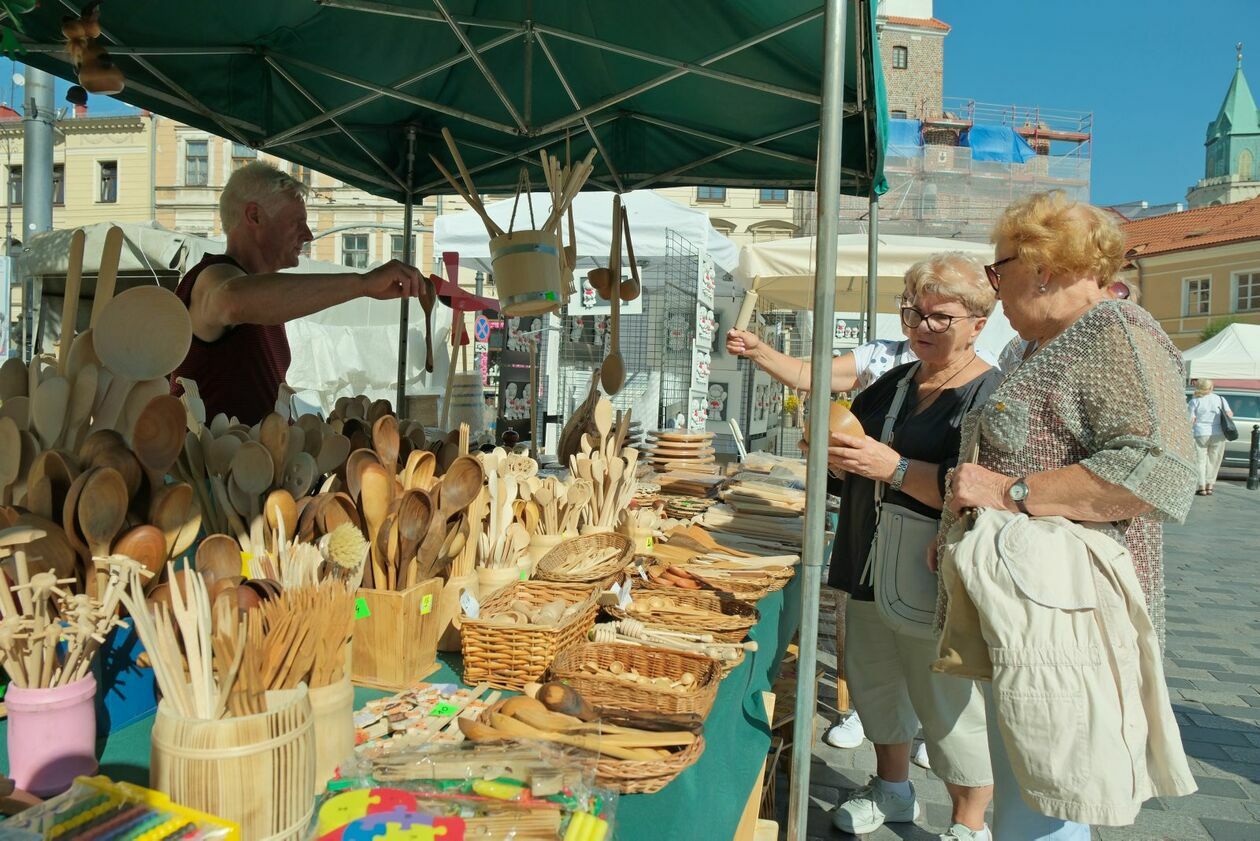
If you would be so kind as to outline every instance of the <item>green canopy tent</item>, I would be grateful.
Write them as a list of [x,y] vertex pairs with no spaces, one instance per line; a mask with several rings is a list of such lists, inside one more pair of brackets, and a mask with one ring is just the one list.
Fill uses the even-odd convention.
[[[128,79],[120,99],[321,171],[405,205],[407,228],[414,199],[449,190],[427,156],[446,157],[439,129],[450,128],[482,193],[514,190],[523,166],[540,185],[539,149],[581,157],[593,146],[599,151],[589,188],[622,191],[680,184],[811,189],[820,184],[818,243],[834,243],[839,192],[872,197],[881,192],[886,115],[872,0],[735,0],[683,3],[667,0],[548,2],[502,0],[108,0],[102,11],[102,39]],[[60,30],[61,16],[80,13],[80,2],[47,0],[22,18],[27,64],[73,79]],[[807,535],[802,583],[803,639],[816,632],[825,469],[822,450],[811,454]],[[803,838],[814,690],[812,646],[803,646],[791,830]],[[818,284],[815,305],[815,357],[829,356],[832,284]],[[831,277],[835,250],[819,247],[819,277]],[[400,369],[404,361],[409,308],[401,307]],[[825,366],[816,366],[815,393],[825,393]],[[813,422],[826,424],[825,401],[815,401]]]

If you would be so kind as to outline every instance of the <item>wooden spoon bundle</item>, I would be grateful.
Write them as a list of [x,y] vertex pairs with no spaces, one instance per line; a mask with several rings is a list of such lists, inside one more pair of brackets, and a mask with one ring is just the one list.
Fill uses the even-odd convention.
[[613,425],[613,408],[609,401],[602,399],[596,403],[594,411],[595,436],[584,435],[581,442],[581,453],[569,457],[571,475],[592,482],[592,497],[583,522],[588,525],[615,528],[633,500],[636,487],[635,471],[639,454],[636,449],[623,446],[629,423],[629,413],[624,414],[615,429]]

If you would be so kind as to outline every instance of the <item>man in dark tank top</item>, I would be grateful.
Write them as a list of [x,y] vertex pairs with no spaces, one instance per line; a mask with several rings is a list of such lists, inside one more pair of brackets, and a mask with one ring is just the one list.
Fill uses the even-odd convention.
[[178,377],[196,381],[209,418],[221,412],[251,426],[273,410],[291,359],[284,323],[363,296],[383,300],[418,296],[424,280],[415,268],[394,260],[365,273],[309,274],[281,273],[282,269],[297,267],[303,246],[313,238],[307,223],[306,186],[268,163],[252,162],[233,172],[221,194],[219,212],[227,240],[226,254],[206,256],[183,277],[175,291],[190,311],[194,336],[187,357],[172,375],[172,388],[179,394]]

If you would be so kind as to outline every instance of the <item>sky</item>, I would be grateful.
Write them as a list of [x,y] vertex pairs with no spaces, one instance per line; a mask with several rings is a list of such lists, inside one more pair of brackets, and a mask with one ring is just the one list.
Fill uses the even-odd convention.
[[1100,205],[1146,200],[1153,204],[1184,201],[1186,190],[1203,176],[1205,127],[1216,116],[1236,67],[1234,43],[1244,41],[1243,66],[1254,95],[1260,93],[1260,0],[955,0],[935,0],[934,15],[954,27],[945,40],[944,96],[965,97],[981,102],[1093,112],[1092,200]]

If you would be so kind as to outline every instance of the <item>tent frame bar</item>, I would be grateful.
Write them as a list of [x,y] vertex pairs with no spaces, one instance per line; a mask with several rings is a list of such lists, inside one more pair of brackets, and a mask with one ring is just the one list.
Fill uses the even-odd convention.
[[518,134],[517,130],[512,126],[482,117],[474,113],[444,105],[440,103],[411,95],[292,56],[272,52],[276,57],[286,63],[346,84],[354,86],[428,110],[514,136]]
[[494,75],[469,40],[467,36],[450,14],[441,0],[431,0],[466,53],[482,75],[500,102],[516,124],[521,134],[527,134],[529,130],[524,120]]
[[[329,120],[334,127],[356,146],[410,197],[410,185],[399,177],[396,172],[377,156],[355,133],[348,131],[342,123],[334,117]],[[270,56],[264,56],[265,62],[303,97],[317,109],[323,108],[320,102]],[[410,131],[414,135],[414,128]]]
[[[703,158],[682,165],[666,172],[643,179],[634,185],[633,189],[638,189],[676,177],[690,170],[728,156],[744,149],[748,151],[763,151],[776,157],[783,154],[757,148],[761,144],[776,140],[815,128],[819,125],[817,120],[758,138],[743,144],[727,140],[731,144],[726,148]],[[651,123],[681,130],[683,128],[639,115],[634,115],[636,119]],[[814,160],[807,163],[814,164]],[[718,140],[714,135],[713,139]]]
[[818,122],[812,121],[804,126],[788,129],[762,139],[747,142],[735,140],[674,122],[637,113],[629,116],[641,122],[690,135],[731,147],[731,151],[748,151],[804,165],[817,165],[814,159],[766,148],[760,144],[816,127]]
[[[577,112],[536,129],[534,134],[545,134],[574,125],[584,117],[603,111],[619,103],[688,74],[695,67],[706,67],[816,19],[822,11],[815,11],[806,13],[723,49],[687,66],[688,69],[676,69],[604,99]],[[548,29],[543,31],[562,37],[561,31]]]
[[[315,0],[315,4],[327,7],[440,23],[448,23],[441,14],[369,0]],[[480,17],[451,16],[455,23],[462,26],[508,30],[518,34],[524,31],[524,26],[519,22]]]
[[[385,92],[373,92],[357,99],[316,115],[304,122],[268,137],[261,142],[260,147],[265,148],[278,144],[289,138],[330,119],[360,108],[386,96]],[[467,54],[461,53],[429,67],[422,72],[403,78],[388,87],[393,90],[400,90],[459,64],[469,59]],[[479,53],[505,44],[519,37],[521,33],[517,30],[496,37],[476,48]]]
[[712,69],[693,63],[676,60],[553,27],[535,24],[534,31],[567,40],[604,51],[679,70],[685,74],[705,77],[754,90],[817,105],[821,102],[819,95]]
[[[535,29],[534,37],[574,108],[581,110],[580,102],[543,37],[541,29]],[[581,121],[609,171],[618,193],[625,193],[625,186],[620,175],[611,163],[612,159],[592,125],[589,117],[584,116]]]

